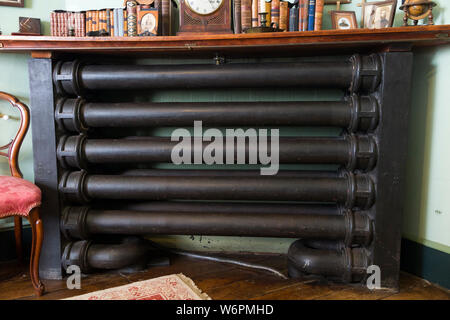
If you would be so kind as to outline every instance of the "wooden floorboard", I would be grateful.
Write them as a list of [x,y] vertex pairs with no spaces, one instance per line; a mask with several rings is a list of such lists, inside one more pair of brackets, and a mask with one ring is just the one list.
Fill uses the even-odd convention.
[[342,291],[345,287],[344,285],[334,284],[328,284],[320,283],[316,281],[312,280],[303,281],[299,282],[298,279],[294,285],[279,289],[268,292],[262,295],[258,295],[250,299],[255,300],[308,300],[319,299],[332,293],[338,293]]
[[432,284],[429,282],[413,275],[406,273],[402,273],[400,279],[400,289],[398,293],[389,296],[384,299],[389,300],[450,300],[450,296],[449,291]]
[[[213,299],[294,300],[328,299],[337,300],[424,299],[441,299],[450,300],[450,292],[424,280],[406,273],[400,273],[400,291],[381,290],[371,291],[362,286],[331,283],[315,280],[283,279],[267,271],[246,268],[241,266],[180,256],[171,256],[171,266],[165,266],[151,267],[147,270],[130,274],[112,272],[83,276],[81,283],[81,290],[67,290],[66,280],[44,280],[48,292],[39,299],[46,300],[62,299],[73,296],[144,280],[175,273],[182,273],[193,280],[199,288],[205,292]],[[0,264],[0,299],[35,299],[26,266],[21,266],[14,262]],[[286,259],[282,256],[242,255],[234,255],[233,258],[249,263],[260,264],[274,268],[286,275]]]

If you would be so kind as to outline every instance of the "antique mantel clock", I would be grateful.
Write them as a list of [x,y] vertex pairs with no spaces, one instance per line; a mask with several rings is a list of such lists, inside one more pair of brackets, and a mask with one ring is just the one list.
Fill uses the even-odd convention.
[[177,35],[190,34],[204,34],[227,33],[232,33],[231,4],[231,0],[180,0],[180,26]]

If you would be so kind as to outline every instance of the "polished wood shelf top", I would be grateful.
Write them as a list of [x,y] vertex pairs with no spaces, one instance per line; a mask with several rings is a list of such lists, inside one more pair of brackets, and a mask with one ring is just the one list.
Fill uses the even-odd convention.
[[434,26],[414,26],[372,30],[366,29],[344,30],[326,30],[320,31],[247,34],[206,35],[142,37],[86,37],[82,38],[72,37],[22,36],[0,36],[0,52],[32,52],[39,56],[46,52],[85,53],[118,54],[137,53],[161,55],[212,53],[250,53],[255,54],[272,52],[281,56],[293,53],[309,53],[313,52],[320,53],[332,49],[345,51],[364,50],[409,50],[415,47],[440,45],[450,43],[450,25],[438,25]]

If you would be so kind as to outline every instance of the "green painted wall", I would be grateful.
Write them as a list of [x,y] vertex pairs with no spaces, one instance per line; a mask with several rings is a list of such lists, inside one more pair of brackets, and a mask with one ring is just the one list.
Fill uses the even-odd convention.
[[[25,54],[0,53],[0,91],[8,92],[18,97],[20,100],[29,105],[29,95],[28,72],[27,60],[29,59],[29,55]],[[12,32],[17,32],[19,28],[18,20],[20,16],[40,18],[42,21],[42,26],[44,34],[50,34],[49,11],[60,8],[64,4],[64,0],[54,0],[36,1],[25,0],[25,7],[23,8],[0,6],[0,29],[3,35],[8,35]],[[31,138],[31,134],[27,134],[19,159],[24,177],[33,182],[33,160]],[[4,145],[9,142],[18,127],[18,122],[9,120],[7,121],[0,119],[0,145]],[[11,108],[10,105],[4,102],[0,102],[0,113],[18,116],[18,112]],[[4,157],[0,157],[0,174],[9,174],[9,169],[7,161]],[[0,221],[0,226],[6,227],[10,226],[11,219],[4,219]]]
[[[407,238],[444,252],[450,253],[450,202],[446,197],[446,192],[450,187],[450,167],[445,164],[450,163],[450,151],[446,144],[450,136],[449,127],[446,123],[450,115],[445,101],[450,101],[450,95],[448,77],[450,66],[450,48],[439,48],[418,52],[415,57],[413,96],[411,123],[410,135],[409,156],[407,167],[407,191],[403,233]],[[94,5],[90,0],[77,1],[69,0],[57,0],[37,1],[25,0],[26,8],[0,7],[0,29],[5,35],[18,30],[18,16],[30,16],[42,19],[45,34],[49,34],[49,11],[56,9],[68,9],[72,10],[119,6],[123,0],[97,0]],[[176,247],[201,250],[227,250],[273,252],[285,251],[292,239],[207,237],[181,237],[173,236],[157,238]],[[29,104],[29,94],[27,68],[28,55],[8,54],[0,54],[0,90],[12,93]],[[181,100],[204,101],[210,99],[211,95],[205,92],[187,95],[181,92],[163,92],[154,93],[150,98],[154,101],[172,101]],[[290,90],[272,90],[265,93],[262,99],[275,96],[287,100],[302,98],[317,99],[318,92],[301,92]],[[25,178],[33,180],[31,141],[29,133],[20,157]],[[252,90],[238,91],[232,93],[216,91],[213,95],[213,100],[252,100],[257,96]],[[450,15],[447,2],[439,0],[440,7],[435,10],[436,24],[450,23]],[[0,120],[0,145],[8,141],[16,122]],[[360,11],[355,4],[343,5],[342,10],[355,10],[359,21]],[[6,162],[0,159],[0,175],[8,172]],[[0,102],[0,113],[11,114],[11,110],[4,104]],[[402,12],[397,12],[395,22],[396,27],[402,24]],[[330,28],[331,24],[328,14],[325,12],[324,29]],[[338,94],[330,91],[326,96],[333,99]],[[333,10],[333,6],[326,6],[326,12]]]

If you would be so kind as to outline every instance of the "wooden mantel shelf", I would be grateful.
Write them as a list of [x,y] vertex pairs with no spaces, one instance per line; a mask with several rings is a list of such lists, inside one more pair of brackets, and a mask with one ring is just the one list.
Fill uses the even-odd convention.
[[62,52],[60,53],[111,54],[139,53],[150,55],[162,55],[212,53],[234,53],[245,52],[255,54],[272,52],[280,56],[294,53],[319,53],[334,49],[344,51],[357,50],[409,50],[415,47],[440,45],[450,43],[450,25],[437,25],[435,26],[415,26],[373,30],[364,29],[348,30],[329,30],[309,32],[295,32],[224,35],[206,35],[155,37],[122,37],[118,38],[104,37],[88,37],[84,38],[66,37],[56,37],[0,36],[0,52],[31,52],[38,56],[47,53]]

